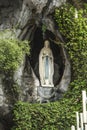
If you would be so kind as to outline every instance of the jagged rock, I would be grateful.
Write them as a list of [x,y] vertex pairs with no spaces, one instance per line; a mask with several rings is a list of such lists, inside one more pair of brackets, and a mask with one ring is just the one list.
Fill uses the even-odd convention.
[[2,89],[2,84],[0,84],[0,105],[1,107],[4,103],[4,93]]
[[6,102],[6,97],[4,91],[4,87],[2,83],[2,78],[1,77],[3,77],[3,75],[0,75],[0,103],[0,107],[3,106],[8,106]]

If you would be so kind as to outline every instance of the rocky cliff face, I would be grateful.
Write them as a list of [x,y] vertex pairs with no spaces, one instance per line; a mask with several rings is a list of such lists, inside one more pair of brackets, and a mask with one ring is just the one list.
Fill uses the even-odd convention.
[[[70,83],[70,79],[71,75],[70,70],[70,64],[67,57],[65,49],[64,49],[62,43],[59,47],[56,43],[60,42],[64,43],[63,39],[55,25],[55,23],[52,17],[52,15],[54,12],[55,8],[60,6],[66,2],[66,0],[22,0],[11,0],[13,1],[7,0],[1,0],[0,3],[0,30],[11,29],[15,28],[15,32],[17,37],[22,40],[27,40],[31,41],[31,55],[30,57],[26,56],[25,57],[19,68],[15,73],[14,77],[14,81],[17,81],[18,85],[19,85],[21,90],[21,94],[19,95],[19,99],[23,101],[31,102],[35,102],[37,101],[41,102],[42,100],[44,101],[37,92],[37,88],[40,84],[40,81],[38,71],[38,59],[39,53],[43,45],[44,40],[46,39],[50,40],[51,44],[51,48],[54,54],[55,60],[55,72],[54,81],[55,87],[53,91],[53,96],[48,100],[53,101],[58,100],[63,92],[67,91],[68,84]],[[0,74],[0,123],[0,130],[9,130],[11,125],[11,111],[12,105],[11,101],[6,98],[7,97],[4,91],[5,86],[2,83],[2,77]],[[46,27],[46,31],[44,33],[43,28]],[[61,75],[60,76],[60,77],[57,76]],[[40,92],[42,91],[41,89]]]

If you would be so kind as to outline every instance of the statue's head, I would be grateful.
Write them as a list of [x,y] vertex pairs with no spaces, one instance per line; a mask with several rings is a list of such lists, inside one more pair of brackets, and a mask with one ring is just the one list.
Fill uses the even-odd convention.
[[44,47],[49,48],[50,47],[50,43],[47,39],[44,43]]

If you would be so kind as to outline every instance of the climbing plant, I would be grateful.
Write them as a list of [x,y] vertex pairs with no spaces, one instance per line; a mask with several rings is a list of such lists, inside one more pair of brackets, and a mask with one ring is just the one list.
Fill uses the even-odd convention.
[[71,64],[71,69],[72,75],[71,79],[70,90],[65,97],[65,98],[69,98],[74,106],[75,103],[79,104],[77,106],[81,111],[81,100],[82,100],[81,96],[81,92],[84,88],[85,89],[87,90],[87,84],[86,80],[87,76],[87,43],[87,4],[84,4],[84,8],[82,9],[77,10],[76,8],[69,4],[63,6],[58,9],[56,9],[55,14],[56,21],[58,26],[59,30],[64,38],[66,42],[66,44],[64,45],[67,50]]
[[[73,6],[69,5],[65,5],[59,9],[56,9],[55,13],[56,21],[58,25],[59,29],[61,33],[65,39],[66,40],[66,44],[65,46],[67,50],[68,51],[72,66],[72,79],[78,79],[80,78],[85,79],[87,74],[86,69],[87,71],[87,67],[86,63],[87,64],[86,60],[87,56],[87,50],[86,52],[87,48],[87,5],[84,5],[84,9],[77,10],[77,13],[76,10]],[[77,17],[74,16],[78,15],[77,16]],[[68,14],[67,12],[68,10]]]

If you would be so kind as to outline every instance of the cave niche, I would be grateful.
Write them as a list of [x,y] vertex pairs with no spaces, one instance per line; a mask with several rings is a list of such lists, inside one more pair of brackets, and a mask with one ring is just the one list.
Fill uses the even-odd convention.
[[52,31],[46,30],[46,31],[43,35],[42,28],[38,27],[35,32],[33,38],[31,45],[31,52],[30,52],[31,54],[29,58],[29,59],[31,66],[32,67],[35,74],[39,80],[40,82],[39,73],[39,55],[40,51],[43,47],[44,46],[44,42],[45,40],[49,40],[50,42],[50,47],[53,53],[54,61],[54,71],[53,82],[55,87],[58,83],[59,84],[60,81],[62,77],[64,69],[63,57],[61,45],[57,45],[59,44],[55,43],[56,39],[55,35],[51,32]]
[[[25,101],[33,102],[37,102],[38,100],[41,102],[46,101],[53,101],[57,100],[62,97],[62,94],[66,91],[67,91],[69,83],[70,83],[71,75],[71,68],[70,63],[68,59],[68,56],[64,47],[64,43],[61,37],[61,34],[59,34],[58,30],[55,29],[53,25],[53,28],[48,28],[49,24],[47,27],[44,33],[42,27],[43,24],[39,23],[38,26],[35,24],[31,22],[31,24],[27,24],[22,30],[19,36],[20,39],[23,40],[29,40],[30,42],[30,56],[27,55],[25,59],[25,63],[23,71],[22,85],[24,98],[22,99]],[[45,88],[41,87],[39,72],[39,56],[40,52],[44,45],[44,41],[47,40],[51,41],[50,42],[50,47],[53,53],[54,61],[54,70],[53,81],[54,87],[52,88]],[[46,94],[47,92],[47,96]]]

